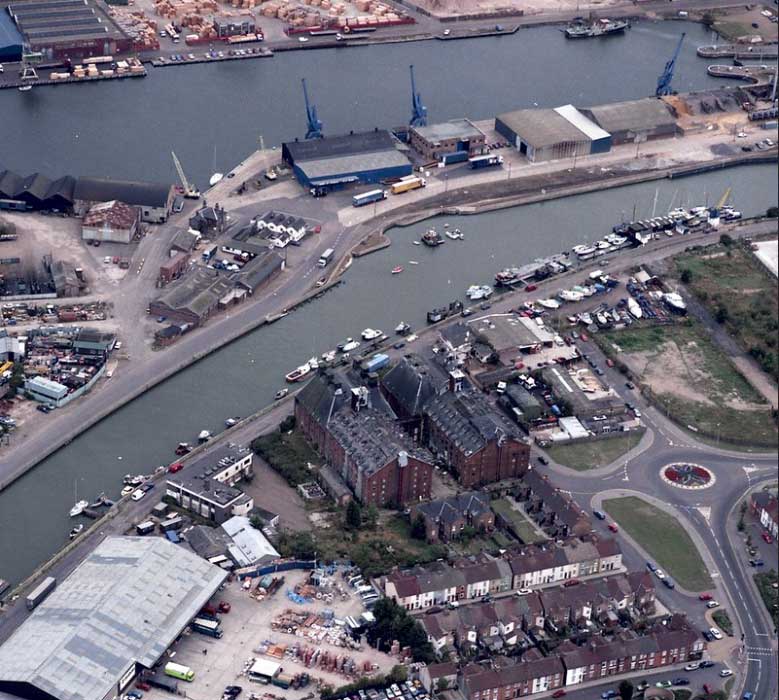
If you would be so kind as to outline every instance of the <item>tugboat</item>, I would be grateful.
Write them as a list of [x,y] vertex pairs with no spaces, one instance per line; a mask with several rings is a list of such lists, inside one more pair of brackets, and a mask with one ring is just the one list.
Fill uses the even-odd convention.
[[436,247],[443,244],[445,242],[441,235],[436,232],[435,229],[430,229],[421,237],[421,242],[430,247]]
[[571,39],[588,38],[601,37],[624,32],[630,26],[628,22],[624,20],[611,20],[603,18],[588,24],[582,21],[576,21],[568,25],[564,31],[566,38]]

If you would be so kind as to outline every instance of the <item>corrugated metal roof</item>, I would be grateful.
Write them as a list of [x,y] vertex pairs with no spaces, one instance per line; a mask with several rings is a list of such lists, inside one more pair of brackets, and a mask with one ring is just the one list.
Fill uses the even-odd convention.
[[79,177],[76,182],[74,193],[76,199],[87,201],[106,202],[112,200],[117,200],[127,204],[152,207],[166,207],[173,186],[168,184],[126,181],[117,181],[99,178]]
[[612,133],[630,131],[637,133],[653,131],[658,128],[675,126],[676,120],[665,103],[661,100],[653,98],[647,98],[631,101],[595,106],[585,110],[601,127]]
[[418,127],[412,127],[412,131],[416,132],[420,137],[429,142],[435,143],[446,140],[458,139],[467,140],[485,136],[469,119],[456,119],[447,122]]
[[590,140],[587,136],[569,121],[552,109],[525,109],[499,115],[496,119],[504,124],[512,131],[519,136],[521,140],[537,149],[564,143],[574,143]]
[[367,153],[352,154],[336,157],[329,157],[313,160],[308,160],[296,163],[303,171],[310,180],[321,178],[327,178],[331,179],[354,173],[372,171],[407,166],[410,174],[411,165],[407,158],[398,151],[393,149]]
[[375,131],[355,133],[346,135],[301,141],[287,142],[283,144],[296,164],[306,161],[391,150],[395,147],[395,140],[387,130]]
[[554,111],[568,121],[591,140],[594,141],[609,138],[610,134],[589,119],[572,105],[568,104],[554,109]]
[[159,538],[109,537],[100,544],[0,648],[0,690],[10,690],[10,683],[23,682],[62,700],[102,700],[116,685],[120,677],[135,663],[150,668],[217,589],[228,574],[184,549]]

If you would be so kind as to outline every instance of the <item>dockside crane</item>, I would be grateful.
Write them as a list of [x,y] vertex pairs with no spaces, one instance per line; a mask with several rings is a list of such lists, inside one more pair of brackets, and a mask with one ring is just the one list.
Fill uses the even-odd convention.
[[191,199],[200,199],[200,193],[194,185],[190,184],[185,175],[182,167],[174,151],[171,151],[172,158],[183,188],[183,197]]
[[310,104],[305,77],[303,78],[302,83],[307,119],[307,130],[305,138],[308,140],[323,138],[322,128],[323,124],[318,118],[316,107],[317,106]]
[[728,187],[722,196],[716,204],[715,209],[719,210],[723,208],[730,197],[732,191],[732,187]]
[[666,64],[663,72],[658,78],[656,90],[656,96],[658,97],[672,94],[672,82],[674,75],[675,65],[681,49],[686,33],[682,32],[679,41],[673,54],[671,59]]
[[427,109],[422,101],[420,93],[417,92],[415,82],[414,66],[410,64],[411,91],[412,101],[412,115],[409,124],[411,126],[427,126]]

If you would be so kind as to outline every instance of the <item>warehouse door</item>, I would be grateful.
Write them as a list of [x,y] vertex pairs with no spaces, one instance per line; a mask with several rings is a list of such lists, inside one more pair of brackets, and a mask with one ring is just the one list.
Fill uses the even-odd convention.
[[466,140],[462,140],[458,142],[457,147],[457,151],[469,151],[470,149],[470,141]]

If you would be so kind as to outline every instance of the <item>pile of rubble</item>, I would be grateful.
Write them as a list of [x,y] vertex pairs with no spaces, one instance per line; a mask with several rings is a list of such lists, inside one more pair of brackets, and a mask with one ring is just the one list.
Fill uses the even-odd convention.
[[321,614],[302,612],[288,609],[273,620],[271,626],[273,630],[302,637],[316,644],[326,643],[335,646],[361,650],[361,645],[346,633],[343,623],[339,624],[335,621],[335,616],[332,610],[324,610]]

